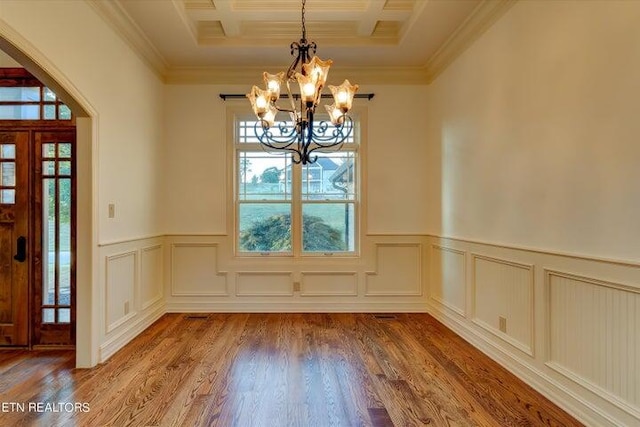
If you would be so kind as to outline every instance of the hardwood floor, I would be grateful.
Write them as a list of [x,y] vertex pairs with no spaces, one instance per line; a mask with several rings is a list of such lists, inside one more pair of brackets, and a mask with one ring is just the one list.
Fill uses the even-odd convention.
[[10,426],[354,426],[577,426],[581,424],[426,314],[400,314],[392,318],[378,318],[370,314],[210,314],[202,317],[168,313],[100,367],[86,370],[74,369],[74,357],[71,351],[25,352],[0,352],[0,426]]

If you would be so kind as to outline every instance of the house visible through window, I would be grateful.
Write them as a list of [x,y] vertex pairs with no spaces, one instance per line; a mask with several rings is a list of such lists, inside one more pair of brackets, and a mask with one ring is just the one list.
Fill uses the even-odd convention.
[[313,255],[342,253],[351,255],[357,251],[357,225],[359,203],[357,179],[358,175],[358,135],[355,131],[339,152],[319,153],[316,163],[306,165],[293,164],[289,154],[271,154],[264,151],[254,135],[255,120],[236,120],[235,159],[235,196],[237,252],[249,254]]

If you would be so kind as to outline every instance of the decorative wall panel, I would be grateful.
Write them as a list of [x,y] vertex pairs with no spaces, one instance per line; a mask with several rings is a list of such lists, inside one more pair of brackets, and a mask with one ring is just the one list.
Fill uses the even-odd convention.
[[123,253],[111,255],[106,257],[105,279],[105,317],[106,333],[109,333],[124,323],[135,314],[137,261],[138,251],[131,251]]
[[422,258],[422,245],[418,243],[376,243],[375,271],[366,273],[366,290],[365,295],[370,296],[386,295],[391,296],[422,296],[422,276],[421,272]]
[[474,281],[473,285],[474,295],[474,322],[530,355],[533,355],[534,343],[534,321],[533,317],[534,309],[533,267],[501,259],[487,257],[479,255],[473,255],[473,261]]
[[226,272],[218,271],[218,245],[214,243],[173,243],[171,254],[171,296],[224,296],[228,295]]
[[140,295],[141,309],[143,310],[163,299],[163,254],[162,245],[155,245],[147,247],[141,249],[141,263]]
[[241,296],[293,296],[293,285],[292,274],[289,272],[269,272],[240,272],[237,274],[236,291],[236,295]]
[[549,343],[548,366],[615,403],[622,408],[640,419],[640,288],[633,287],[555,271],[545,271],[548,305],[548,337]]
[[465,252],[432,244],[430,298],[450,309],[462,316],[465,316],[466,308],[466,281]]
[[357,296],[358,281],[356,272],[303,272],[301,275],[301,296]]

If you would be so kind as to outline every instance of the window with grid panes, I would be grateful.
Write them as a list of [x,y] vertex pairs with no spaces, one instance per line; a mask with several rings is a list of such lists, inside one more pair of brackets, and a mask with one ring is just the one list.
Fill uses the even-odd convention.
[[339,151],[330,153],[318,153],[318,161],[307,165],[293,164],[290,154],[274,154],[264,151],[254,133],[255,119],[236,118],[234,143],[235,183],[236,250],[239,254],[254,255],[317,255],[321,256],[338,254],[353,255],[357,250],[359,195],[358,177],[359,173],[358,151],[359,127],[357,120],[352,134]]

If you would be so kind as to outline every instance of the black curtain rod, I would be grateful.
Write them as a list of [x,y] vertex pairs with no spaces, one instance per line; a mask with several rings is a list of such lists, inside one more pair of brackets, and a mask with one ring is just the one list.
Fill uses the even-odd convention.
[[[221,99],[226,101],[226,99],[235,99],[246,98],[246,95],[242,94],[219,94]],[[373,93],[365,93],[361,94],[356,93],[353,98],[365,99],[370,100],[376,95]],[[328,98],[332,96],[331,94],[322,94],[322,98]],[[293,94],[294,99],[299,99],[300,95],[298,94]]]

